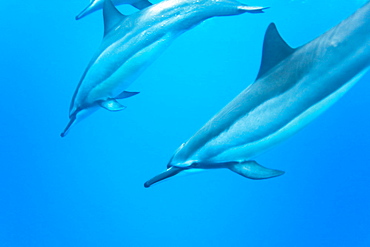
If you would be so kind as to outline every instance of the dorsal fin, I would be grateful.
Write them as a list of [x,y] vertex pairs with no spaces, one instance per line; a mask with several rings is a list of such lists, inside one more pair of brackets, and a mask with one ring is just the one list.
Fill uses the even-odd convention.
[[295,51],[295,49],[291,48],[282,38],[278,32],[275,24],[271,23],[268,27],[266,31],[263,46],[262,56],[262,60],[259,72],[256,80],[260,78],[268,71]]
[[138,1],[131,3],[131,5],[140,10],[141,10],[152,5],[148,0],[138,0]]
[[121,14],[118,10],[113,4],[111,0],[104,0],[103,12],[104,24],[104,35],[105,35],[110,31],[115,28],[118,24],[125,16],[126,15]]

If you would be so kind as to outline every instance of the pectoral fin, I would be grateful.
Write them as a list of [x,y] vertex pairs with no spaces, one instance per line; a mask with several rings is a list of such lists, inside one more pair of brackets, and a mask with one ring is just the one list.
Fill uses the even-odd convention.
[[265,179],[275,177],[284,174],[284,172],[279,170],[275,170],[264,167],[260,165],[255,161],[248,161],[244,162],[238,163],[233,163],[227,166],[229,169],[247,178],[259,180],[257,179]]
[[122,99],[131,97],[136,95],[140,92],[134,92],[124,91],[116,97],[114,98],[118,99]]
[[126,107],[120,104],[117,100],[113,99],[107,99],[109,100],[102,101],[98,104],[102,107],[110,111],[119,111],[125,109]]

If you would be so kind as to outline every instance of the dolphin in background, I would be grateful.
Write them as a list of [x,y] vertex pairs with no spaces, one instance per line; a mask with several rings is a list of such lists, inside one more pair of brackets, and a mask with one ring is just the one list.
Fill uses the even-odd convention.
[[106,0],[103,7],[104,25],[104,37],[100,47],[90,62],[83,75],[72,98],[69,115],[70,121],[61,136],[65,136],[72,125],[77,120],[95,111],[99,106],[111,111],[118,111],[126,108],[116,100],[134,96],[137,92],[127,92],[126,89],[150,63],[154,61],[176,37],[207,19],[216,16],[238,15],[244,13],[262,13],[264,7],[254,7],[239,3],[235,0],[167,0],[148,7],[129,16],[122,15],[114,6],[110,0]]
[[334,103],[346,92],[368,71],[370,64],[370,1],[338,25],[307,44],[295,49],[289,47],[279,34],[274,24],[270,24],[266,32],[263,47],[262,62],[256,81],[250,85],[209,121],[193,136],[186,142],[179,147],[167,165],[167,170],[146,182],[143,186],[148,187],[157,182],[178,174],[217,168],[227,168],[245,177],[252,179],[264,179],[282,175],[284,172],[263,167],[256,162],[252,158],[291,136],[304,127]]
[[[80,13],[76,16],[76,20],[78,20],[98,10],[103,8],[104,2],[104,0],[91,0],[90,4]],[[148,0],[112,0],[113,4],[116,5],[129,4],[140,10],[152,5]]]

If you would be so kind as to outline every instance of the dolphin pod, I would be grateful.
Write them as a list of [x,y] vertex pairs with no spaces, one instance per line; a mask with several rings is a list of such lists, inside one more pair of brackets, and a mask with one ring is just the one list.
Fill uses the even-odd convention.
[[370,65],[370,1],[366,4],[347,19],[312,41],[296,49],[289,47],[279,34],[274,24],[269,25],[265,35],[261,67],[256,80],[220,111],[186,142],[179,147],[167,165],[167,170],[146,182],[143,186],[148,187],[157,182],[178,174],[209,169],[226,168],[243,176],[252,179],[264,179],[282,175],[284,172],[263,167],[251,158],[271,147],[290,137],[309,123],[334,103],[346,92],[366,73]]
[[71,102],[69,115],[70,121],[61,136],[65,136],[72,125],[83,117],[97,110],[99,106],[110,111],[119,111],[126,108],[117,101],[137,94],[137,92],[127,92],[126,89],[150,63],[154,61],[176,37],[210,17],[237,15],[245,13],[262,13],[265,8],[245,5],[233,0],[166,0],[157,4],[149,6],[129,16],[125,16],[118,11],[110,0],[105,0],[103,8],[104,24],[104,37],[99,49],[93,57],[86,69],[78,85]]

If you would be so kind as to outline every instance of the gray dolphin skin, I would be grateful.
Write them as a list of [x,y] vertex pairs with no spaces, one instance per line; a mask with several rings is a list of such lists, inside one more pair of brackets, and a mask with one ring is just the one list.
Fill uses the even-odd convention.
[[136,92],[126,92],[125,90],[151,62],[155,60],[176,37],[207,19],[216,16],[223,16],[236,15],[244,13],[261,13],[266,8],[248,6],[233,0],[167,0],[151,6],[128,16],[122,15],[114,6],[110,0],[106,0],[103,8],[104,24],[105,31],[102,44],[88,65],[73,96],[70,108],[70,121],[61,136],[65,136],[72,125],[83,116],[93,112],[100,106],[110,111],[118,111],[126,108],[115,99],[121,99],[133,96]]
[[148,187],[157,182],[178,174],[195,171],[218,168],[227,168],[245,177],[253,179],[263,179],[282,175],[284,172],[263,167],[251,159],[262,152],[288,138],[304,127],[330,106],[354,85],[369,68],[370,64],[370,2],[363,6],[347,19],[314,40],[296,49],[289,47],[280,36],[274,24],[270,24],[265,35],[261,67],[256,81],[243,91],[207,123],[193,136],[185,143],[180,146],[170,161],[165,172],[146,182],[143,186]]
[[[78,20],[98,10],[102,9],[104,4],[104,0],[92,0],[89,4],[81,13],[76,16],[76,20]],[[116,5],[128,4],[133,6],[140,10],[152,5],[148,0],[112,0],[113,4]]]

